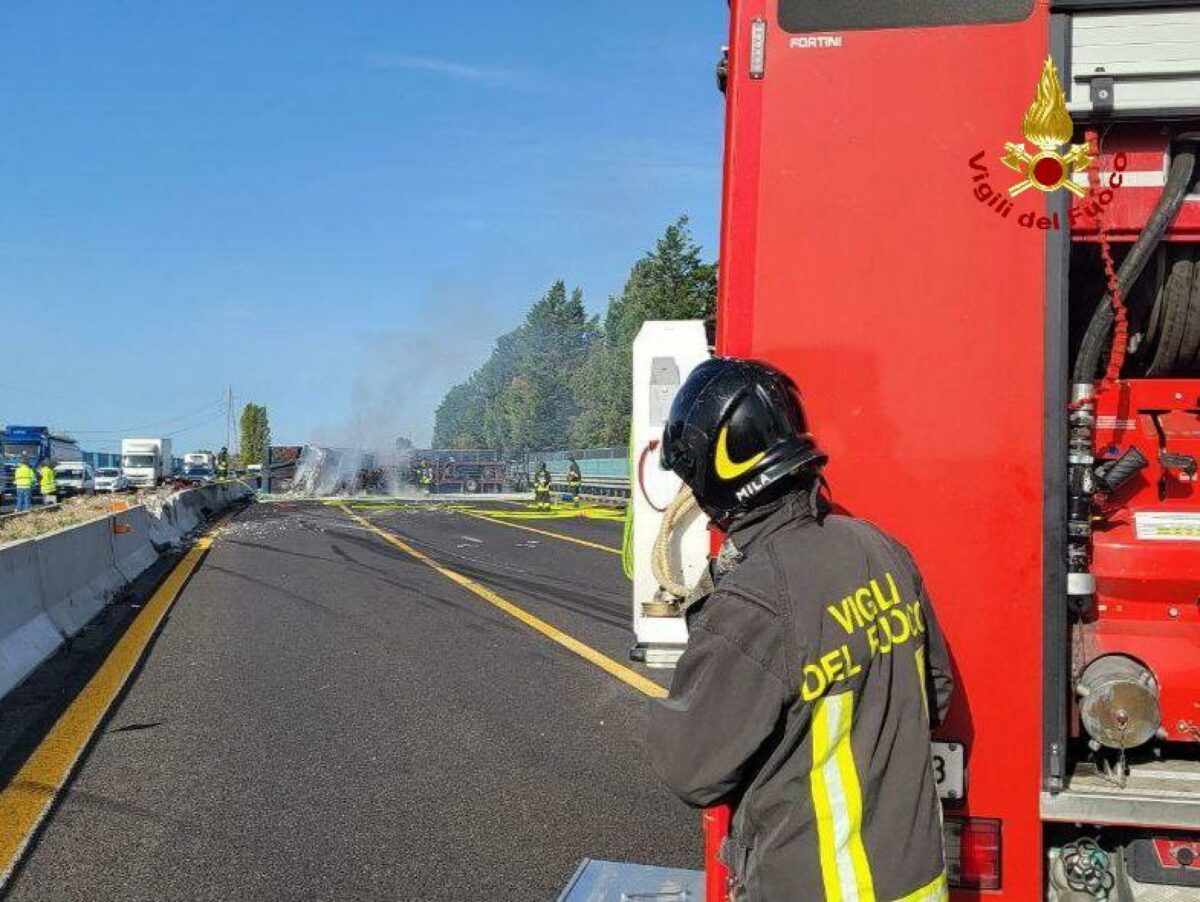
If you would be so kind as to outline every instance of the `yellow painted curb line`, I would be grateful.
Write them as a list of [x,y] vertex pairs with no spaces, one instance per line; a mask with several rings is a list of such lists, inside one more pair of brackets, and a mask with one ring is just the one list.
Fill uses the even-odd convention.
[[618,555],[622,553],[621,549],[534,527],[488,516],[484,514],[467,511],[460,511],[466,515],[493,523],[531,532],[587,547]]
[[185,584],[211,547],[216,534],[230,517],[224,517],[198,540],[162,583],[110,652],[105,660],[12,779],[0,792],[0,891],[7,884],[33,838],[79,763],[85,750],[148,648]]
[[656,698],[667,697],[668,691],[661,686],[505,599],[481,584],[444,566],[394,535],[380,528],[343,505],[342,510],[350,518],[417,560],[560,645],[648,696]]

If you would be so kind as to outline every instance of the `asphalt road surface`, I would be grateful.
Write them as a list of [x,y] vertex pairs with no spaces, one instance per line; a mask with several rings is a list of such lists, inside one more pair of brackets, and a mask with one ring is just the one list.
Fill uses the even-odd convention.
[[[252,505],[230,524],[182,593],[150,654],[8,889],[11,900],[553,900],[585,856],[697,869],[702,864],[698,817],[667,794],[645,764],[642,746],[647,699],[643,694],[533,630],[328,505],[291,503]],[[459,511],[364,506],[357,512],[426,555],[623,664],[630,642],[628,589],[616,553],[530,531],[548,529],[613,549],[621,543],[619,523],[572,519],[490,521]],[[662,683],[663,672],[640,671]]]

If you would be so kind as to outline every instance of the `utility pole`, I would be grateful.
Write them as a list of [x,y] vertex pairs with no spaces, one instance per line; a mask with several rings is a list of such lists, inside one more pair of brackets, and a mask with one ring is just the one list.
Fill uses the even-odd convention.
[[231,438],[233,431],[233,398],[232,387],[230,386],[227,392],[227,398],[226,405],[227,409],[226,418],[226,436],[225,447],[232,457],[233,447]]

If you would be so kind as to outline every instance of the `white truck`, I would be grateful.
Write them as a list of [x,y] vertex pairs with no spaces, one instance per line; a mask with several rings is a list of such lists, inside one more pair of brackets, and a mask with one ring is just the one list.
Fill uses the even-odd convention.
[[122,440],[121,453],[121,471],[132,487],[152,487],[172,476],[172,452],[170,438],[127,438]]

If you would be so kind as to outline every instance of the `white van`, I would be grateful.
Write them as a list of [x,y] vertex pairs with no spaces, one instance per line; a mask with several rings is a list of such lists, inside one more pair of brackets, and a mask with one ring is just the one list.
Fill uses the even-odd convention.
[[57,487],[57,493],[60,498],[71,495],[82,494],[90,495],[95,493],[95,473],[91,465],[82,461],[69,461],[60,463],[55,466],[55,472]]

